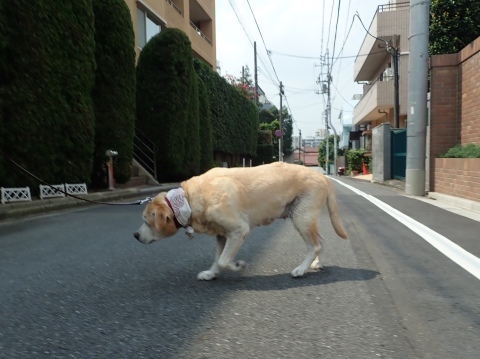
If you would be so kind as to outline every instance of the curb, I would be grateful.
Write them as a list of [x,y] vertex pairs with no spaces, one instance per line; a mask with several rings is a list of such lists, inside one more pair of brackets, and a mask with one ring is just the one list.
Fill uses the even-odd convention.
[[[50,213],[56,211],[95,205],[100,205],[70,197],[57,198],[41,200],[37,199],[30,202],[18,202],[8,203],[0,205],[0,222],[9,219],[18,219],[34,215]],[[126,200],[140,197],[151,194],[155,194],[175,188],[180,184],[166,184],[162,185],[140,188],[135,188],[121,189],[109,191],[91,193],[87,195],[81,195],[77,196],[90,200],[103,202],[116,201],[122,202]]]

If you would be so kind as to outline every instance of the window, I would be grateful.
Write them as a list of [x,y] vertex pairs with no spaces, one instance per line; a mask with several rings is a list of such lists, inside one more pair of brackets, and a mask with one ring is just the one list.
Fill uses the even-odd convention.
[[143,10],[137,7],[137,34],[138,46],[142,49],[150,39],[161,31],[161,25],[157,23],[154,19]]

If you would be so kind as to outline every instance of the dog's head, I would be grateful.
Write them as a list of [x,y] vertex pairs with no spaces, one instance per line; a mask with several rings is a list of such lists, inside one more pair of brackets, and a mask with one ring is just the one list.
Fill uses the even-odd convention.
[[175,224],[173,211],[168,205],[165,199],[166,193],[163,192],[157,195],[146,207],[143,213],[143,218],[144,222],[140,228],[134,233],[134,237],[140,242],[145,244],[149,244],[155,241],[163,239],[173,235],[178,231],[178,229]]

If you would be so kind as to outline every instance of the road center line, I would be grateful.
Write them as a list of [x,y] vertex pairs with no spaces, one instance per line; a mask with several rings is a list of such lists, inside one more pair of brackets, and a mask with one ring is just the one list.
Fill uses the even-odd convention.
[[378,207],[401,223],[424,239],[434,247],[450,259],[473,275],[479,279],[480,279],[480,259],[456,244],[447,238],[436,232],[424,225],[371,195],[365,193],[352,186],[344,183],[334,178],[328,177],[333,180],[363,197]]

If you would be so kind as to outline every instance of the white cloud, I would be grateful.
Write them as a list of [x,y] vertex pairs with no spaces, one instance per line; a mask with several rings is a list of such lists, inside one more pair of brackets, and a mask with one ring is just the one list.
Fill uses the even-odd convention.
[[[325,127],[324,113],[325,107],[323,95],[314,93],[321,88],[316,82],[321,70],[325,73],[326,67],[320,67],[320,55],[325,55],[327,46],[331,57],[335,45],[335,57],[338,56],[357,10],[365,26],[369,26],[375,14],[378,5],[387,3],[387,0],[342,0],[341,5],[336,40],[334,41],[339,0],[328,1],[308,0],[297,1],[285,0],[248,0],[256,18],[268,50],[273,52],[269,58],[251,11],[247,0],[216,0],[216,21],[217,59],[221,66],[222,75],[227,73],[240,78],[242,66],[248,65],[253,76],[254,64],[254,51],[249,39],[256,41],[258,56],[258,81],[270,101],[279,107],[278,82],[270,61],[271,58],[279,79],[284,85],[286,98],[294,118],[294,134],[298,135],[298,129],[302,129],[302,136],[313,136],[316,129]],[[356,101],[352,101],[353,94],[362,92],[362,87],[353,81],[353,70],[354,58],[337,59],[332,70],[333,83],[332,88],[332,121],[339,131],[338,113],[343,109],[344,122],[350,122]],[[342,57],[357,55],[366,33],[359,21],[356,17],[352,29],[343,49]],[[245,31],[232,8],[232,3],[245,29]],[[318,58],[314,59],[300,58],[280,54]]]

